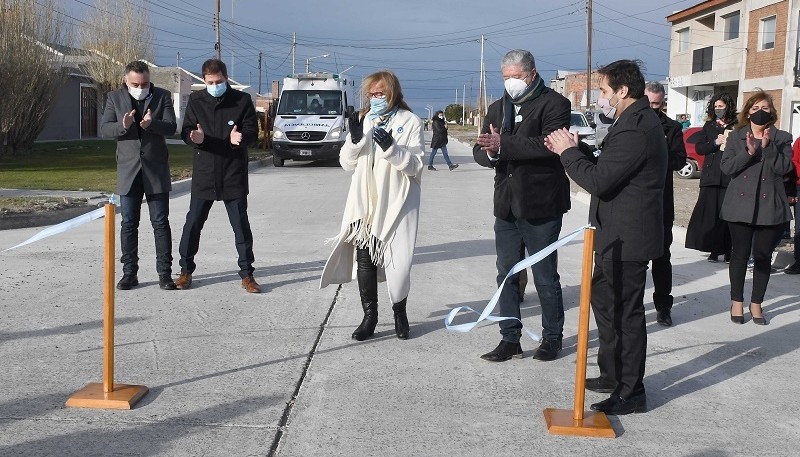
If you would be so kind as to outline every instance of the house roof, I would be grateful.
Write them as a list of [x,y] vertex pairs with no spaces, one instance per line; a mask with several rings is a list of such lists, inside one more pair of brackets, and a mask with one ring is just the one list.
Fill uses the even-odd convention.
[[722,6],[740,1],[741,0],[707,0],[690,7],[667,16],[666,20],[672,23],[681,22],[696,16],[711,12]]

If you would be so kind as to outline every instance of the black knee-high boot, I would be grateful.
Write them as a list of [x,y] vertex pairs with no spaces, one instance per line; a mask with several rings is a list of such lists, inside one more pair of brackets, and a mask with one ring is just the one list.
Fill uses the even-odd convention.
[[378,321],[377,269],[377,267],[373,264],[367,249],[357,249],[356,257],[357,263],[357,277],[361,301],[364,312],[364,316],[362,322],[352,334],[352,338],[359,341],[365,340],[373,335]]
[[394,313],[395,328],[396,336],[400,339],[404,340],[409,338],[409,325],[406,310],[406,297],[401,301],[394,304],[392,308]]

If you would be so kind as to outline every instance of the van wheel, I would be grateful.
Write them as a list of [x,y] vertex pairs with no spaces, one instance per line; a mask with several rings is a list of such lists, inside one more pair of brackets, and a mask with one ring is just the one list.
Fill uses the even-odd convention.
[[698,174],[698,166],[696,161],[690,159],[687,159],[685,166],[679,170],[675,171],[675,173],[679,178],[684,179],[690,179],[695,178]]
[[284,159],[277,156],[278,155],[273,154],[273,165],[276,167],[283,167],[284,165]]

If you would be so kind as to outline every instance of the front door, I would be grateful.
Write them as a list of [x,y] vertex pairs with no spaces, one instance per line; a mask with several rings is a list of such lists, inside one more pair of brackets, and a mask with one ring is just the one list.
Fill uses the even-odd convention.
[[88,138],[97,137],[97,102],[96,91],[93,87],[82,86],[81,89],[80,99],[81,107],[81,138]]

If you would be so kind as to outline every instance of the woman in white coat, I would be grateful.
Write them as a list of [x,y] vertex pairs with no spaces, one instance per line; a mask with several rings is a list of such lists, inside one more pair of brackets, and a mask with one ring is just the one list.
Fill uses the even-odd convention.
[[333,240],[334,247],[321,276],[321,287],[352,281],[355,272],[358,282],[364,318],[351,337],[359,341],[372,337],[378,320],[378,279],[386,281],[394,315],[396,336],[401,339],[409,338],[409,326],[406,311],[406,301],[410,288],[410,273],[417,232],[420,200],[420,184],[423,165],[424,146],[422,122],[410,109],[404,100],[398,79],[391,71],[380,71],[365,78],[361,90],[365,102],[360,112],[349,117],[350,133],[340,152],[340,163],[344,169],[353,173],[340,232]]

